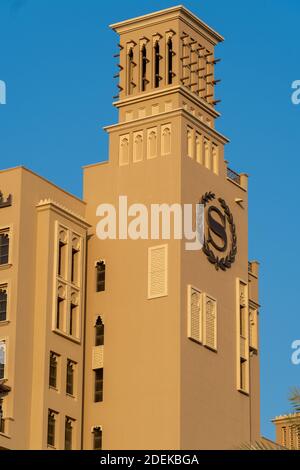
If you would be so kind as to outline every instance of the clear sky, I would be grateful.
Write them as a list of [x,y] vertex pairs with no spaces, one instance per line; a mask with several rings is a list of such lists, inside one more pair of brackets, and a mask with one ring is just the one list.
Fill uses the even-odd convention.
[[[217,92],[222,101],[219,107],[222,117],[217,124],[218,129],[230,138],[231,142],[226,149],[226,157],[232,169],[250,174],[250,257],[261,261],[261,393],[262,434],[274,438],[271,417],[289,411],[288,395],[290,386],[300,385],[300,366],[291,365],[291,343],[300,337],[300,310],[296,296],[299,286],[299,241],[300,225],[299,202],[299,154],[300,106],[293,106],[291,100],[291,83],[300,78],[299,43],[300,0],[254,0],[250,1],[230,0],[192,0],[183,4],[224,36],[227,41],[218,47],[217,55],[223,59],[217,70],[222,82]],[[81,196],[81,166],[107,159],[107,138],[101,127],[116,122],[117,116],[111,104],[116,88],[112,75],[117,71],[112,56],[117,50],[117,38],[107,24],[181,3],[161,0],[143,1],[134,0],[106,2],[99,0],[0,0],[0,79],[7,83],[7,105],[0,107],[0,141],[1,169],[23,164],[77,195]]]

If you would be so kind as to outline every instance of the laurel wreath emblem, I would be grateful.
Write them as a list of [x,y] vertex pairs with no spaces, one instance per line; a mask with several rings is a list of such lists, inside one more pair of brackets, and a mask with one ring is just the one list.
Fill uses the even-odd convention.
[[[207,240],[204,240],[203,251],[207,257],[210,263],[214,264],[216,269],[217,270],[221,269],[223,271],[230,269],[235,260],[237,252],[237,242],[236,227],[234,223],[233,216],[229,208],[224,199],[218,197],[218,201],[223,209],[228,222],[230,228],[231,238],[231,249],[229,253],[226,257],[221,258],[215,255],[213,251],[210,248]],[[200,204],[204,205],[204,208],[210,202],[216,199],[216,195],[212,192],[206,192],[200,201]]]

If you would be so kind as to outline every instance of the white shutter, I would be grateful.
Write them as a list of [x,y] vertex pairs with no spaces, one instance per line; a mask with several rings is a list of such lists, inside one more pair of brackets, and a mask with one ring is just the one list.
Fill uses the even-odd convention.
[[200,343],[202,342],[202,296],[199,290],[191,286],[188,286],[188,337],[191,339]]
[[209,296],[205,295],[203,304],[204,312],[204,345],[216,351],[217,347],[217,304],[216,300]]
[[168,245],[162,245],[164,246],[151,247],[148,251],[148,298],[150,299],[159,297],[166,296],[168,292]]

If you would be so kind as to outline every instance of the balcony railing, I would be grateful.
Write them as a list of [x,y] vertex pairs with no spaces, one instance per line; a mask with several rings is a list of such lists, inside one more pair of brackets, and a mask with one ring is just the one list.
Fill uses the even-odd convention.
[[238,184],[241,185],[241,179],[240,175],[233,170],[229,168],[227,168],[227,178],[228,178]]

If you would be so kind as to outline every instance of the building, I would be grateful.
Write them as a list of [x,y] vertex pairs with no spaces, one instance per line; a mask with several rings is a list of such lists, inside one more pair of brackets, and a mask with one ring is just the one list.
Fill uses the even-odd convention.
[[[0,188],[4,195],[0,203],[1,232],[0,237],[0,373],[1,424],[0,447],[16,449],[222,449],[234,448],[241,443],[258,440],[260,434],[258,317],[258,262],[248,263],[247,176],[230,170],[224,157],[224,147],[229,141],[215,129],[215,121],[220,115],[216,109],[215,88],[217,84],[215,46],[224,39],[184,7],[178,6],[112,25],[119,38],[119,93],[114,104],[119,109],[119,122],[106,128],[109,135],[109,161],[84,167],[84,195],[81,201],[24,168],[0,172]],[[202,203],[205,209],[205,243],[202,251],[188,251],[182,238],[158,236],[147,239],[99,239],[97,207],[104,202],[118,208],[121,196],[127,196],[128,205],[140,203],[150,210],[151,204],[180,205]]]
[[272,422],[274,423],[276,430],[276,442],[282,446],[287,448],[291,450],[300,450],[300,413],[294,413],[292,414],[277,416]]

